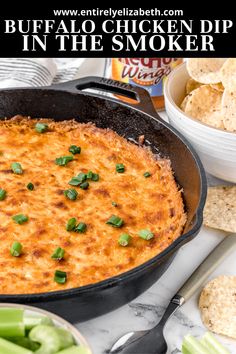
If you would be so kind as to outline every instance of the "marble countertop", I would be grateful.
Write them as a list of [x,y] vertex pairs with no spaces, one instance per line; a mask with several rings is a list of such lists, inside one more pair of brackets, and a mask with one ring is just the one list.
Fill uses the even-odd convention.
[[[123,334],[132,330],[139,330],[151,328],[159,321],[169,301],[178,289],[207,255],[226,235],[225,233],[208,229],[203,227],[196,238],[181,248],[169,268],[157,282],[143,294],[135,299],[130,303],[110,313],[77,325],[77,327],[89,342],[93,350],[93,354],[102,354],[109,353],[109,349],[114,342]],[[168,345],[168,354],[174,354],[181,353],[181,344],[183,337],[187,334],[191,334],[197,336],[202,335],[206,330],[202,324],[198,307],[198,301],[200,290],[168,321],[164,332]],[[236,254],[234,253],[220,265],[220,267],[208,278],[211,279],[218,275],[227,274],[235,274],[236,264]],[[223,337],[218,337],[222,343],[226,345],[232,353],[236,353],[236,341],[231,340]],[[219,181],[209,176],[209,184],[213,185],[219,183]]]

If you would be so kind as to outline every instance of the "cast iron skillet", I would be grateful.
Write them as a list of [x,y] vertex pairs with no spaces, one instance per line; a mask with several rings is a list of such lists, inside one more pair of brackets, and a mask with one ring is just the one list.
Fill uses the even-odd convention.
[[[201,162],[191,146],[176,130],[163,121],[155,111],[148,93],[143,89],[108,79],[93,77],[89,77],[49,87],[5,89],[0,91],[0,117],[11,117],[18,114],[27,115],[34,117],[51,117],[58,121],[70,118],[74,118],[82,122],[93,122],[99,127],[105,128],[109,127],[121,135],[136,142],[141,134],[145,136],[145,145],[150,146],[153,152],[170,158],[177,182],[183,189],[188,219],[183,235],[179,238],[160,254],[142,265],[122,274],[95,284],[67,290],[37,294],[0,295],[0,302],[14,302],[35,305],[56,313],[72,321],[82,321],[105,313],[127,303],[150,287],[163,273],[171,263],[177,250],[184,244],[189,241],[198,233],[202,223],[202,215],[206,194],[206,178]],[[137,100],[132,104],[125,103],[116,98],[106,95],[83,91],[89,88],[115,93]]]

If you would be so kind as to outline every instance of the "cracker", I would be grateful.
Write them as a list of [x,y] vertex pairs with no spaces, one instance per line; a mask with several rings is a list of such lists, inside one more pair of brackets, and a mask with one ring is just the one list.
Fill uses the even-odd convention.
[[224,87],[222,83],[220,82],[221,83],[214,84],[210,84],[210,86],[214,89],[218,91],[223,92],[225,88]]
[[187,95],[194,90],[201,86],[202,84],[198,82],[191,78],[189,78],[186,84],[186,93]]
[[203,222],[205,226],[212,228],[223,230],[229,232],[236,232],[236,186],[217,186],[208,188],[208,193],[203,215],[204,217]]
[[222,97],[222,108],[223,120],[225,128],[229,131],[236,131],[236,95],[232,94],[234,93],[227,90],[225,90]]
[[185,110],[187,103],[190,98],[190,95],[187,95],[184,99],[180,105],[180,107],[185,113]]
[[230,58],[226,60],[222,67],[220,71],[220,74],[221,80],[225,88],[230,91],[235,93],[236,95],[236,58]]
[[208,283],[202,291],[199,301],[199,306],[201,313],[201,317],[204,324],[210,331],[230,337],[236,339],[236,276],[219,276]]
[[192,78],[196,81],[203,84],[215,84],[221,82],[221,77],[220,70],[226,59],[222,58],[192,58],[187,60],[187,69],[190,76]]
[[206,124],[213,126],[217,128],[224,128],[223,122],[223,118],[221,112],[222,92],[215,90],[211,86],[207,85],[203,85],[191,92],[189,95],[190,96],[186,103],[184,111],[188,115]]

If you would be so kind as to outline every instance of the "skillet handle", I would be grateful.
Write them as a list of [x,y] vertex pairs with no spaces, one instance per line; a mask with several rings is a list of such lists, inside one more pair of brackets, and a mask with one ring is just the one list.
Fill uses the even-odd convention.
[[[70,81],[55,85],[53,85],[53,88],[59,90],[64,90],[69,91],[75,93],[88,89],[96,89],[104,92],[122,96],[131,99],[137,102],[125,102],[125,105],[138,109],[155,117],[161,120],[154,107],[150,96],[146,90],[137,86],[106,78],[102,77],[90,76],[79,79]],[[112,101],[117,102],[123,101],[122,99],[117,97],[116,98],[109,96],[105,97]],[[96,93],[96,96],[104,97],[101,93]]]

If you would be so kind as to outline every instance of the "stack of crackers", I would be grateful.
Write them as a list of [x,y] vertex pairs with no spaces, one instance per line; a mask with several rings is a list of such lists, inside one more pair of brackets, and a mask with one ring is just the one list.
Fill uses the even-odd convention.
[[236,58],[231,58],[227,59],[223,58],[193,58],[187,60],[187,70],[191,78],[187,81],[186,88],[186,95],[180,107],[187,115],[213,127],[232,132],[236,132]]

